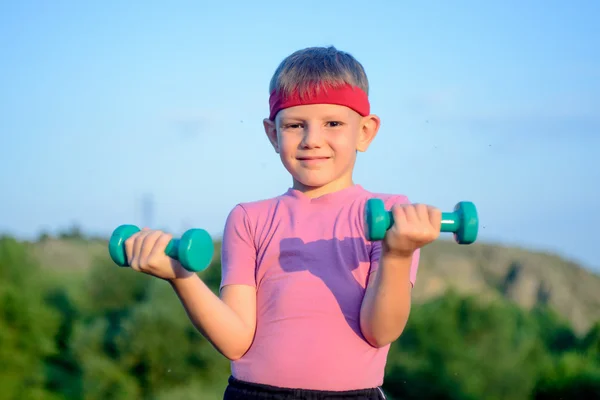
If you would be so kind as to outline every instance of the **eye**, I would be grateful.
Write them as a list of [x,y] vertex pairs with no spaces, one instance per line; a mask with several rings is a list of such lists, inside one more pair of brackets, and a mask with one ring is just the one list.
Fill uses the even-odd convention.
[[339,127],[343,125],[343,123],[339,121],[330,121],[326,124],[330,127]]
[[297,129],[301,127],[303,125],[299,123],[288,123],[283,125],[283,129],[288,130],[293,129]]

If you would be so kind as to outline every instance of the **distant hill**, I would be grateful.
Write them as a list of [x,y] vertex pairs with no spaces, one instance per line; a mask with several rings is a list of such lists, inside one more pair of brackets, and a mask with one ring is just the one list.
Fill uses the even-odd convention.
[[552,254],[528,251],[523,249],[485,244],[475,244],[467,246],[459,246],[454,243],[440,240],[424,248],[422,252],[422,260],[414,292],[416,301],[421,301],[442,293],[451,287],[462,293],[480,294],[483,298],[502,296],[528,309],[538,304],[547,304],[572,324],[576,332],[582,333],[588,330],[590,326],[600,319],[600,276],[572,262]]
[[[532,252],[522,249],[486,244],[475,244],[467,246],[460,246],[448,241],[440,240],[423,249],[417,281],[414,291],[415,302],[421,302],[444,293],[448,289],[452,288],[461,293],[476,294],[484,300],[502,296],[528,309],[537,304],[547,304],[571,323],[576,332],[582,333],[588,330],[592,324],[600,319],[600,276],[574,263],[552,254]],[[43,266],[49,268],[80,270],[88,268],[95,257],[108,257],[105,240],[86,240],[78,238],[60,239],[47,238],[33,244],[35,254]],[[220,247],[217,243],[216,254],[218,258]]]

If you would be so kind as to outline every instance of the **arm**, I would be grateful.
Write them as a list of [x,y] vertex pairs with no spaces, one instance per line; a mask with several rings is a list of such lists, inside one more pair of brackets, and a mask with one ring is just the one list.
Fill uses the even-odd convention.
[[170,283],[179,297],[192,323],[211,343],[219,352],[231,360],[239,359],[247,352],[253,340],[256,326],[256,284],[255,279],[256,253],[249,216],[242,206],[238,205],[230,213],[225,224],[222,241],[221,264],[222,269],[220,298],[211,291],[197,275],[193,274],[187,278],[174,280]]
[[236,360],[243,356],[251,345],[254,335],[256,320],[256,297],[255,288],[247,285],[232,285],[224,287],[221,293],[221,298],[217,297],[195,273],[188,277],[175,279],[170,282],[184,307],[189,318],[201,334],[222,354],[230,360]]
[[420,248],[435,239],[439,233],[439,227],[440,221],[431,221],[430,211],[440,217],[441,213],[432,211],[422,205],[411,205],[408,199],[404,196],[395,196],[386,200],[386,205],[391,207],[394,214],[394,226],[387,232],[384,240],[380,242],[373,242],[371,250],[371,271],[360,312],[360,325],[364,338],[374,347],[383,347],[397,340],[404,330],[410,314],[412,289],[416,281],[421,253]]
[[411,266],[418,262],[418,253],[412,257],[400,257],[392,255],[386,252],[380,259],[378,268],[375,272],[371,273],[361,308],[360,315],[360,327],[365,338],[373,347],[383,347],[395,341],[402,333],[406,325],[410,313],[412,284],[411,279]]
[[412,288],[415,282],[420,258],[420,248],[436,239],[439,234],[439,227],[441,223],[441,211],[422,205],[411,205],[406,197],[388,199],[388,204],[393,204],[392,209],[394,216],[394,226],[387,231],[385,239],[380,242],[373,242],[371,250],[371,271],[360,313],[360,326],[364,337],[373,347],[382,347],[388,345],[400,337],[408,321],[411,305]]

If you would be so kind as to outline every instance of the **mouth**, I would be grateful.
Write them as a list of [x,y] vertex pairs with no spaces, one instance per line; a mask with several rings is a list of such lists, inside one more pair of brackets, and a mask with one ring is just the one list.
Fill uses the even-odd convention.
[[313,169],[318,169],[327,164],[330,157],[320,156],[302,156],[300,157],[296,157],[297,162],[304,168]]
[[331,157],[321,156],[308,156],[304,157],[296,157],[297,160],[302,161],[321,161],[329,159]]

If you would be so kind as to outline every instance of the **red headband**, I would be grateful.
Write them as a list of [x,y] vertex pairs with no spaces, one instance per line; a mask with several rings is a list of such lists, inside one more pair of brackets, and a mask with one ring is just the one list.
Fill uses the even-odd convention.
[[347,84],[339,87],[321,86],[318,91],[314,86],[307,96],[300,96],[297,90],[290,95],[285,97],[275,91],[271,93],[269,101],[270,107],[270,114],[269,119],[273,121],[279,111],[286,108],[300,105],[319,104],[332,104],[345,106],[355,111],[364,117],[370,114],[370,106],[367,94],[362,89]]

